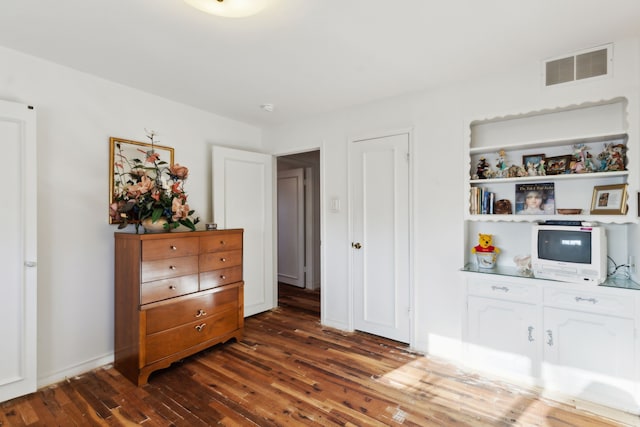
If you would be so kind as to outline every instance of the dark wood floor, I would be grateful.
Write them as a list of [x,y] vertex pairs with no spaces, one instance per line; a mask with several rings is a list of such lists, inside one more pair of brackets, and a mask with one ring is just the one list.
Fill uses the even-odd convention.
[[319,294],[282,285],[280,289],[280,308],[246,319],[245,338],[240,342],[232,342],[209,349],[152,375],[148,384],[138,389],[111,367],[105,367],[41,390],[33,394],[0,404],[0,425],[5,426],[125,426],[142,424],[146,426],[278,426],[282,425],[409,426],[606,426],[621,425],[559,403],[539,398],[534,393],[472,375],[444,361],[411,352],[406,345],[362,333],[344,333],[319,325]]

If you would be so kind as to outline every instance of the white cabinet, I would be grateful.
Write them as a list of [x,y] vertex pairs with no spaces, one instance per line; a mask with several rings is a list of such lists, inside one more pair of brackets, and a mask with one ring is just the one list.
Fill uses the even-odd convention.
[[542,379],[545,386],[584,399],[635,412],[639,409],[636,397],[636,385],[634,319],[634,299],[624,295],[613,295],[603,292],[586,291],[582,289],[565,289],[545,288],[545,303],[543,315],[544,327],[544,345]]
[[523,381],[531,377],[536,377],[539,373],[541,326],[537,303],[538,293],[537,287],[521,283],[517,283],[517,279],[511,280],[470,280],[468,285],[467,314],[467,356],[473,366],[501,375],[506,373]]
[[637,344],[635,337],[638,291],[579,285],[544,280],[475,273],[468,273],[466,302],[465,361],[471,367],[522,382],[538,385],[546,391],[560,393],[635,413],[640,413],[640,399],[638,387]]

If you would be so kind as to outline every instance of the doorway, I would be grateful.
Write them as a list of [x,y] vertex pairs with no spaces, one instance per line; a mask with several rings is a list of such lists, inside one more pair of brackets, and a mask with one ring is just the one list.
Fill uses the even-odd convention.
[[278,258],[277,268],[279,286],[293,286],[319,292],[321,280],[320,273],[320,150],[311,151],[277,157],[277,172],[278,182],[277,186]]

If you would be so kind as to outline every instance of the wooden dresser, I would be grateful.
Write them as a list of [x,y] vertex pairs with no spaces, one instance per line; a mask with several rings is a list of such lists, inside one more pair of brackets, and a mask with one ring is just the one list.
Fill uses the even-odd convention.
[[145,234],[115,233],[115,368],[136,385],[144,385],[153,371],[168,367],[172,363],[215,344],[224,342],[232,338],[242,339],[244,322],[242,269],[243,249],[243,229]]

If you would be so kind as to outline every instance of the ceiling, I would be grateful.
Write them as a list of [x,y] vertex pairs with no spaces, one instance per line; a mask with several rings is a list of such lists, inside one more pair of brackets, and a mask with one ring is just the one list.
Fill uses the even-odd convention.
[[[240,19],[213,17],[190,7],[182,0],[1,0],[0,5],[0,45],[220,115],[259,126],[283,123],[366,102],[467,79],[471,73],[478,75],[507,71],[533,59],[544,59],[640,34],[640,1],[636,0],[375,0],[269,0],[271,4],[258,15]],[[259,108],[264,103],[274,103],[275,109],[270,113]]]

